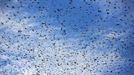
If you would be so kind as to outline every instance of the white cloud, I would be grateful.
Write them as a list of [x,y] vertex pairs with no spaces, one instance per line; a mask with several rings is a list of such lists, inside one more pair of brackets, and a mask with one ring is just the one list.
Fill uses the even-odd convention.
[[[114,52],[102,52],[102,53],[97,51],[98,46],[98,42],[100,42],[103,40],[98,41],[98,40],[90,44],[94,44],[95,48],[96,47],[94,50],[90,50],[92,46],[87,47],[84,51],[76,47],[79,47],[75,44],[78,43],[79,38],[75,39],[59,40],[61,41],[56,40],[55,46],[52,46],[52,41],[48,41],[52,39],[48,39],[54,36],[47,36],[48,40],[46,41],[44,41],[44,37],[36,40],[37,41],[33,42],[29,41],[33,38],[29,38],[28,40],[21,41],[20,39],[20,42],[12,44],[9,42],[3,39],[0,39],[3,43],[3,45],[0,45],[0,47],[6,50],[15,50],[12,52],[17,53],[21,52],[17,49],[17,47],[20,43],[23,44],[23,48],[25,48],[22,52],[24,51],[25,52],[30,48],[31,48],[27,43],[32,43],[30,44],[36,43],[32,48],[34,49],[33,52],[33,54],[27,53],[28,54],[35,57],[35,59],[33,60],[28,60],[23,58],[19,60],[15,60],[11,59],[12,60],[11,64],[10,64],[3,69],[8,68],[9,68],[17,70],[19,73],[20,71],[20,75],[31,75],[37,73],[37,71],[34,65],[40,66],[37,68],[41,71],[41,75],[49,74],[70,75],[75,75],[73,74],[80,75],[90,75],[94,74],[99,75],[103,75],[103,71],[107,69],[104,68],[111,67],[111,65],[116,65],[114,64],[118,61],[116,60],[120,60],[120,56],[118,53]],[[33,32],[27,32],[25,29],[25,27],[29,27],[33,25],[35,23],[29,23],[29,20],[27,20],[23,19],[22,21],[18,22],[14,20],[11,20],[6,23],[7,20],[9,18],[1,14],[0,15],[3,18],[0,18],[0,21],[5,23],[4,26],[0,25],[2,26],[0,27],[6,27],[10,30],[15,34],[16,34],[18,30],[22,30],[23,33],[21,34],[30,34],[31,37],[36,34]],[[120,36],[117,33],[113,32],[110,33],[105,36],[109,38],[117,37],[116,38]],[[50,28],[51,30],[55,29],[60,30],[60,28],[56,27],[57,28],[51,27]],[[70,42],[66,45],[63,45],[62,43],[67,41]],[[70,43],[71,42],[75,42],[73,47]],[[8,48],[4,45],[6,44],[11,47],[9,48]],[[52,34],[47,31],[44,33],[48,34]],[[42,33],[40,30],[42,29],[39,29],[38,33]],[[53,22],[53,18],[52,21],[50,18],[49,22]],[[78,49],[79,50],[74,50],[74,47]],[[87,53],[83,54],[86,49]],[[43,46],[38,46],[38,44],[40,44]],[[100,70],[102,70],[102,72],[97,72]],[[39,38],[39,36],[34,37],[37,38]],[[4,57],[3,55],[3,58],[7,58],[6,56]],[[100,33],[95,33],[98,34],[102,34]],[[7,14],[11,14],[9,13],[7,12]],[[68,49],[65,48],[69,47],[68,48]],[[103,64],[106,63],[105,65]],[[32,22],[31,20],[30,22]],[[9,56],[8,58],[10,58]],[[119,57],[116,57],[117,56]],[[43,60],[45,61],[42,61]],[[83,70],[84,69],[86,70]]]

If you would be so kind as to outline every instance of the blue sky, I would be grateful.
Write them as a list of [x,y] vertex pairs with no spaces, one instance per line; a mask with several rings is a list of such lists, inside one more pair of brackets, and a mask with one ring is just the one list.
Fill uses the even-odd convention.
[[134,36],[134,0],[0,0],[0,75],[134,75],[134,44],[133,40]]

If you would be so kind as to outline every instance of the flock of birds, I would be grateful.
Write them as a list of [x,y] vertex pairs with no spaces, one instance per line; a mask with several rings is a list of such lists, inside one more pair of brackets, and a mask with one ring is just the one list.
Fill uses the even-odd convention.
[[134,0],[0,0],[0,75],[134,75],[134,39],[133,41],[134,35]]

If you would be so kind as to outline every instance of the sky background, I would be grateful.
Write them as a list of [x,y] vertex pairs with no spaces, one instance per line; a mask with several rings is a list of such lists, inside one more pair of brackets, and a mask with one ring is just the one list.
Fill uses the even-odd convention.
[[133,41],[134,35],[134,0],[0,0],[0,75],[134,75],[134,39]]

